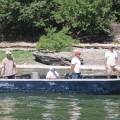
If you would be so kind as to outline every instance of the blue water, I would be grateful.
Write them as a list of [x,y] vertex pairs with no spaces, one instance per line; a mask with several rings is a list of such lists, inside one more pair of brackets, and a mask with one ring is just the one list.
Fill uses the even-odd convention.
[[4,93],[0,93],[0,120],[120,120],[120,95],[88,95],[70,94],[44,94],[16,93],[12,93],[8,94]]

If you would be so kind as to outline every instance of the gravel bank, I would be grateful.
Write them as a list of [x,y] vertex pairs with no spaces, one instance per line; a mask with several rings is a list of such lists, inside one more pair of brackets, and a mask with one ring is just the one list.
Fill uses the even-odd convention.
[[[80,52],[81,50],[81,59],[82,57],[84,61],[84,65],[104,65],[104,58],[105,52],[109,49],[101,49],[103,48],[98,49],[90,48],[91,49],[81,48],[77,48]],[[118,49],[116,49],[116,53],[117,51],[119,61],[118,61],[117,65],[120,65],[120,50]]]
[[[75,45],[77,46],[73,48],[75,49],[79,49],[77,50],[81,51],[81,59],[82,57],[84,61],[84,65],[103,65],[104,63],[104,55],[105,53],[111,45],[115,47],[116,49],[117,54],[118,52],[118,56],[119,60],[118,65],[120,65],[120,45],[118,44],[119,45],[113,44],[101,44],[97,43],[91,44],[87,43],[89,44],[85,43],[87,44],[81,44]],[[10,48],[14,50],[18,49],[20,50],[24,50],[31,51],[31,52],[35,51],[35,47],[36,43],[32,43],[20,42],[15,42],[11,43],[7,42],[1,42],[0,45],[0,51],[4,51],[7,49],[5,48]],[[71,59],[74,55],[73,52],[68,52],[70,53],[63,52],[64,56],[66,53],[66,55],[71,57]],[[44,65],[44,64],[37,62],[33,59],[33,62],[29,64],[40,65]]]

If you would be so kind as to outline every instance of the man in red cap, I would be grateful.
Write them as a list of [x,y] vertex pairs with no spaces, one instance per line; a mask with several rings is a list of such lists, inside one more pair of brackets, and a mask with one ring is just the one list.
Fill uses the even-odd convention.
[[74,54],[74,56],[71,61],[71,67],[72,75],[72,79],[79,79],[80,77],[81,66],[81,62],[79,58],[80,58],[80,53],[81,55],[80,51],[75,51]]

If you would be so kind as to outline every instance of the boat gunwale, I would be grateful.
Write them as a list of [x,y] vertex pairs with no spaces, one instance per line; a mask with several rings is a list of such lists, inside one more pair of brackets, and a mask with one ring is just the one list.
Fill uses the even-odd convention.
[[77,82],[82,81],[83,82],[88,81],[93,82],[102,81],[100,82],[105,81],[107,82],[112,81],[120,81],[120,79],[96,79],[92,78],[94,79],[57,79],[53,80],[45,79],[0,79],[0,82],[4,82],[8,81],[6,82],[12,81],[16,81],[14,82],[21,81],[34,81],[32,82],[36,81],[40,81],[51,82],[60,81],[58,82],[63,81],[68,82],[66,81],[70,82],[68,81],[72,82],[71,81],[75,82],[76,80],[76,82],[79,81]]

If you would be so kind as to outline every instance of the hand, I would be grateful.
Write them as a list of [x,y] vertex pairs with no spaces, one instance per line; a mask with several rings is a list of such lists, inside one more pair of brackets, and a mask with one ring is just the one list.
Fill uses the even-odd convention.
[[0,77],[3,78],[4,78],[4,74],[3,76],[2,73]]

